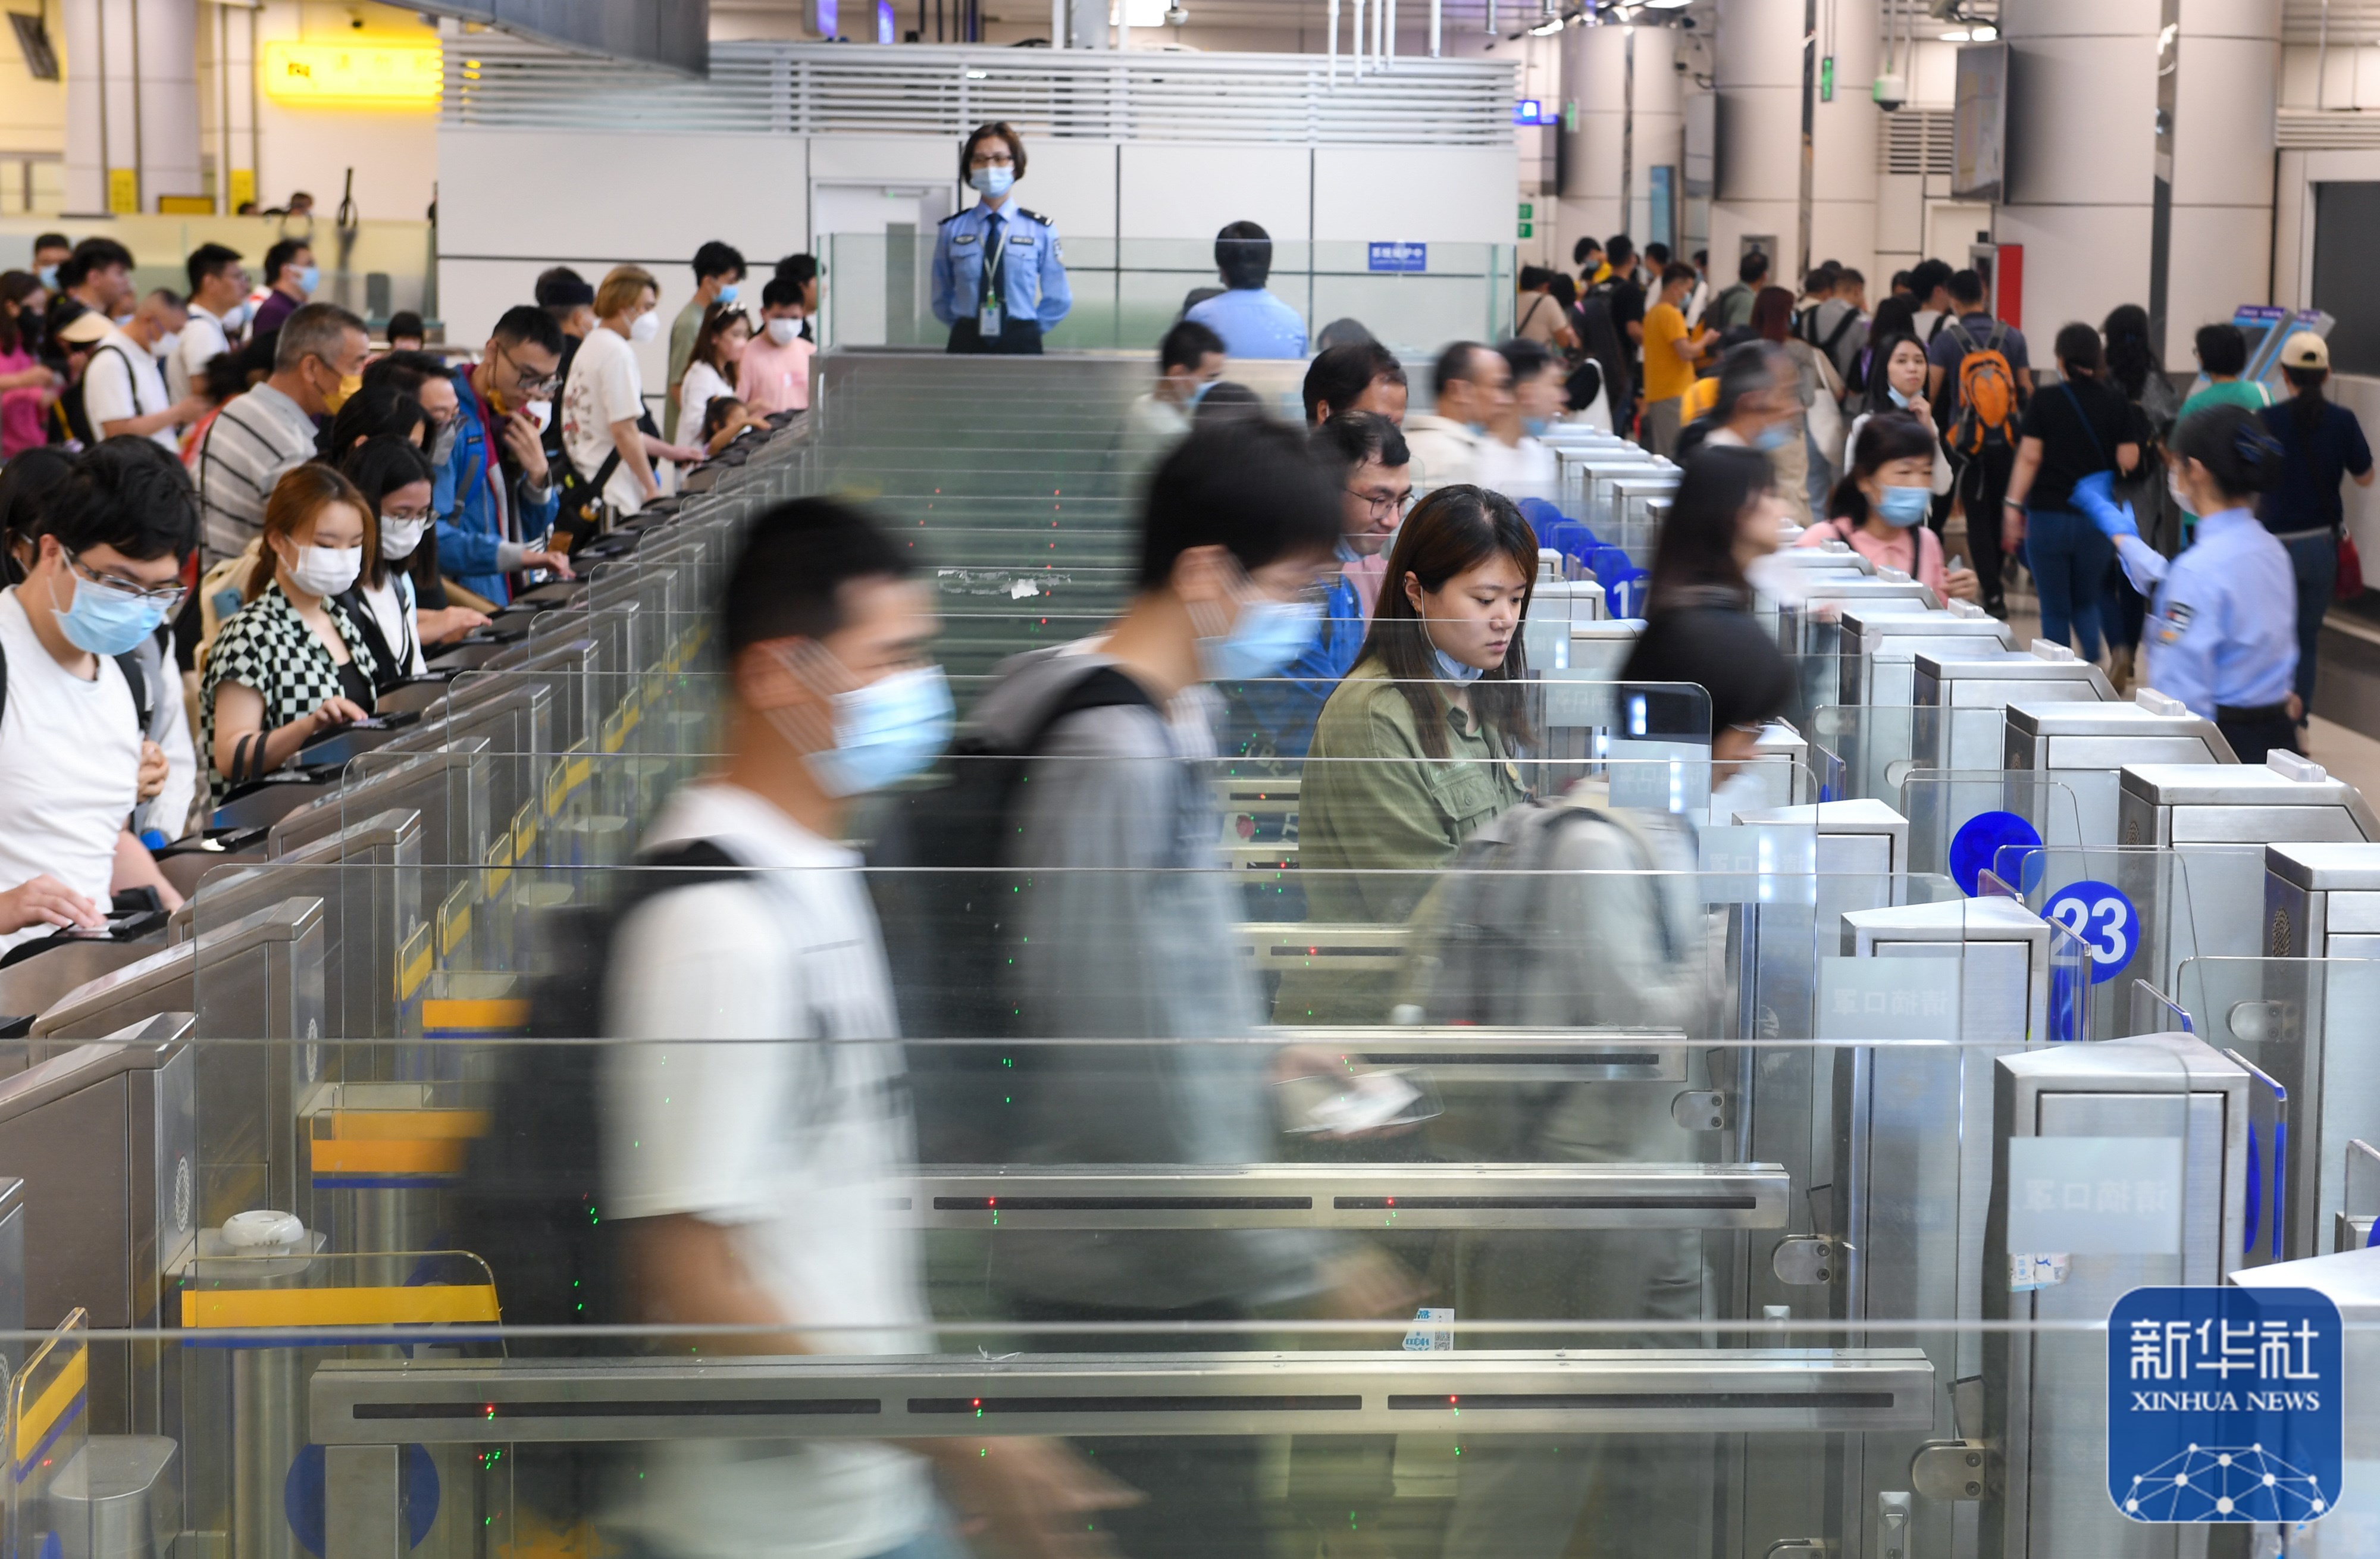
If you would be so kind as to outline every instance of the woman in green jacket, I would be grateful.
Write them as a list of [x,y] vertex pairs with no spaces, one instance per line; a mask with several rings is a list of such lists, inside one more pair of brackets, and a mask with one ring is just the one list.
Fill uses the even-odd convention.
[[[1535,578],[1538,541],[1509,498],[1474,486],[1457,485],[1433,491],[1395,532],[1376,614],[1357,663],[1323,707],[1302,777],[1298,859],[1311,920],[1401,925],[1463,840],[1525,797],[1516,759],[1534,737],[1524,705],[1527,671],[1521,636]],[[1310,968],[1288,973],[1274,1012],[1280,1024],[1378,1022],[1387,1017],[1388,982]]]

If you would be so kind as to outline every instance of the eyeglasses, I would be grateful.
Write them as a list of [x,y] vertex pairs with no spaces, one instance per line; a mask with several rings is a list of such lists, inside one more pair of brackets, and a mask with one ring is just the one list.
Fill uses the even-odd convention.
[[123,602],[156,607],[170,616],[187,596],[187,588],[178,585],[154,590],[146,590],[119,579],[97,573],[83,563],[78,554],[69,551],[65,554],[70,566],[79,579]]
[[435,509],[426,507],[416,509],[385,508],[380,513],[382,523],[426,523],[434,518]]
[[534,396],[540,394],[552,392],[559,383],[560,375],[557,371],[536,375],[525,369],[508,349],[499,346],[497,351],[513,373],[521,391],[526,396]]
[[996,152],[978,151],[971,159],[971,166],[1014,166],[1014,156],[1007,151],[1003,149]]
[[1375,515],[1395,514],[1401,516],[1410,511],[1416,498],[1412,489],[1406,489],[1400,493],[1382,495],[1350,488],[1343,491],[1363,501]]

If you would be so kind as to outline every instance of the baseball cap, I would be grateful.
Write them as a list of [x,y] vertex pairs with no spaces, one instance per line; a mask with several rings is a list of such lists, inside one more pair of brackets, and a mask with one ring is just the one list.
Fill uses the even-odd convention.
[[2326,342],[2313,332],[2301,330],[2292,334],[2284,343],[2279,360],[2283,368],[2329,370],[2330,363]]

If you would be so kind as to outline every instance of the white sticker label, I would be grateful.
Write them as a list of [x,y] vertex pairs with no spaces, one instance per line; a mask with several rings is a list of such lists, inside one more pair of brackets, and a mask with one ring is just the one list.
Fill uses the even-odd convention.
[[2012,1254],[2009,1256],[2009,1287],[2011,1292],[2034,1291],[2058,1285],[2067,1282],[2070,1272],[2070,1256],[2065,1253],[2050,1254]]
[[1405,1351],[1452,1351],[1454,1346],[1451,1326],[1456,1315],[1454,1309],[1422,1308],[1416,1311],[1414,1325],[1405,1336],[1402,1346]]
[[2015,1137],[2009,1143],[2008,1244],[2012,1250],[2066,1252],[2089,1255],[2172,1255],[2180,1253],[2183,1144],[2180,1138]]

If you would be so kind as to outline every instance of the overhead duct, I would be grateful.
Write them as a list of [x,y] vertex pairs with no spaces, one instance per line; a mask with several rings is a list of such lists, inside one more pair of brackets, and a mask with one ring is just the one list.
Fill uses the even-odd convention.
[[585,55],[660,67],[700,79],[709,75],[708,0],[425,0],[410,8],[477,23]]

